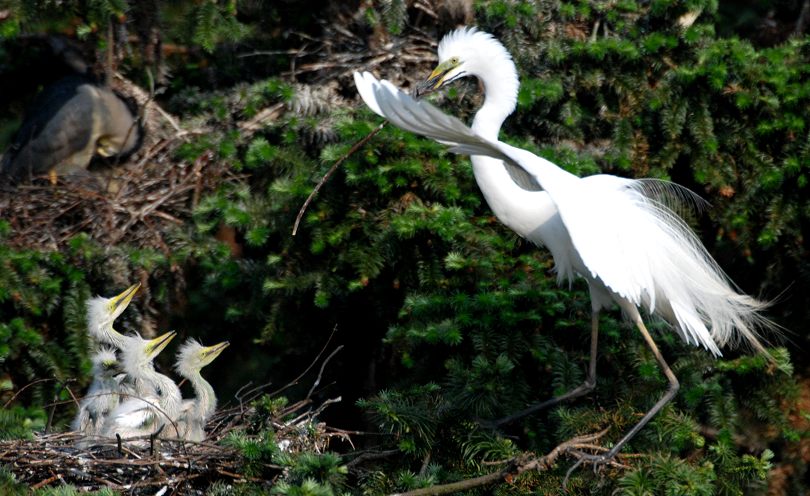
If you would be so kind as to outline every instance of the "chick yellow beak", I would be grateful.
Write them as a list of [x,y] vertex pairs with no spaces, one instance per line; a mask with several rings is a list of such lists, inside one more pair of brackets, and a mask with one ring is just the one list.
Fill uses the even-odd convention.
[[138,283],[130,287],[120,294],[112,298],[110,302],[110,312],[118,316],[130,303],[135,294],[139,289],[141,285]]
[[149,341],[146,346],[146,354],[151,357],[157,356],[169,343],[177,334],[175,331],[170,331]]
[[223,350],[229,346],[229,342],[225,341],[209,347],[204,348],[203,353],[205,357],[211,360],[215,359]]
[[451,60],[447,60],[438,65],[426,80],[416,86],[415,95],[418,97],[436,90],[443,86],[446,82],[445,78],[449,72],[458,66],[458,62]]

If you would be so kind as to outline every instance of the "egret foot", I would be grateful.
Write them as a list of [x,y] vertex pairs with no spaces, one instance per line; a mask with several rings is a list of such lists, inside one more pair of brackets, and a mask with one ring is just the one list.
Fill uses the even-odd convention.
[[612,450],[606,453],[597,454],[587,453],[577,450],[569,452],[578,459],[568,470],[563,480],[563,490],[567,492],[567,486],[569,478],[578,468],[587,463],[592,464],[594,472],[598,472],[608,465],[614,466],[618,468],[629,469],[630,467],[615,460],[617,453]]

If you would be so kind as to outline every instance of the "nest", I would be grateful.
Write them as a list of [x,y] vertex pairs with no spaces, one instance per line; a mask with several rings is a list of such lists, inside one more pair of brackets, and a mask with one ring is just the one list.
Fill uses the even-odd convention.
[[[107,440],[89,448],[77,448],[76,444],[83,437],[74,432],[34,435],[33,439],[0,441],[0,463],[13,472],[17,481],[36,489],[47,486],[70,484],[83,491],[107,488],[133,495],[176,494],[202,494],[214,482],[230,484],[251,482],[272,485],[283,473],[283,467],[264,464],[262,478],[253,477],[244,473],[245,463],[239,450],[221,441],[234,431],[249,432],[256,427],[253,423],[256,412],[254,408],[242,405],[217,412],[208,423],[208,437],[203,443],[149,437],[133,441]],[[292,454],[303,452],[324,453],[333,438],[349,439],[345,432],[330,428],[316,419],[325,407],[340,399],[328,400],[317,408],[312,408],[312,400],[306,399],[275,412],[270,419],[262,419],[263,427],[273,429],[275,443],[282,451]]]
[[[102,245],[126,244],[135,247],[170,251],[165,234],[189,220],[201,197],[217,188],[222,182],[240,179],[224,161],[217,159],[212,152],[204,153],[191,163],[174,160],[174,150],[191,135],[208,133],[212,130],[182,130],[178,119],[161,108],[147,92],[119,74],[114,75],[113,88],[137,107],[145,137],[142,148],[123,164],[106,164],[78,176],[60,177],[54,185],[45,178],[36,179],[33,183],[0,189],[0,218],[9,223],[12,234],[3,241],[16,248],[31,248],[39,250],[60,250],[77,234],[84,233]],[[302,47],[290,51],[292,69],[281,76],[297,82],[295,98],[290,102],[270,105],[248,120],[235,123],[242,136],[250,136],[289,112],[296,115],[323,116],[321,123],[313,129],[304,131],[304,141],[320,146],[335,139],[333,124],[327,117],[330,109],[347,105],[344,95],[356,95],[351,74],[357,70],[370,70],[406,88],[427,75],[435,62],[435,38],[415,30],[396,37],[379,30],[360,35],[363,9],[348,12],[338,8],[336,21],[323,26],[323,35],[317,39],[306,37]],[[455,18],[462,14],[442,14],[445,5],[464,2],[437,2],[422,0],[415,4],[417,10],[432,19]],[[240,54],[241,57],[262,56],[264,52]]]
[[203,154],[192,163],[170,163],[168,157],[171,147],[166,144],[156,160],[144,160],[124,166],[76,176],[58,178],[56,185],[42,179],[0,192],[0,211],[15,235],[5,241],[14,247],[58,250],[77,234],[85,233],[100,243],[107,245],[128,244],[141,248],[167,249],[163,234],[188,219],[203,193],[214,190],[220,183],[235,177],[223,163],[213,160],[213,154]]

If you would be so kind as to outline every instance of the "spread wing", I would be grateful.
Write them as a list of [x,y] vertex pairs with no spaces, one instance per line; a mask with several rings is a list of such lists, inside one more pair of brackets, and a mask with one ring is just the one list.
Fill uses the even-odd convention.
[[[693,196],[685,190],[648,181],[638,181],[609,176],[594,176],[582,179],[568,173],[542,157],[499,141],[490,141],[477,135],[459,120],[445,114],[428,103],[414,100],[386,81],[378,81],[368,74],[362,76],[355,74],[362,95],[372,109],[399,127],[447,144],[457,153],[491,156],[511,163],[535,178],[556,205],[574,248],[593,279],[598,280],[614,293],[636,305],[643,305],[654,311],[659,303],[659,313],[678,326],[679,331],[688,342],[700,344],[719,356],[718,343],[722,344],[735,338],[735,327],[748,342],[757,347],[755,328],[768,324],[757,312],[763,305],[733,290],[725,276],[691,230],[670,206]],[[705,324],[711,324],[711,333]]]

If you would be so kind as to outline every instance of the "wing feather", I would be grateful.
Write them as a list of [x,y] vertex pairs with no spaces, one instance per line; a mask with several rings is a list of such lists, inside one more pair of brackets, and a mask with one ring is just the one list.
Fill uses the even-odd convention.
[[644,306],[672,323],[687,342],[703,346],[716,355],[720,355],[719,346],[741,337],[757,350],[764,350],[758,339],[757,329],[774,326],[758,313],[765,305],[737,291],[690,228],[678,214],[684,205],[702,206],[702,200],[689,190],[664,181],[625,179],[607,175],[578,178],[545,159],[530,152],[499,141],[490,141],[478,135],[458,119],[445,114],[428,103],[414,100],[386,81],[379,82],[367,73],[362,78],[361,96],[371,108],[397,126],[449,145],[452,152],[473,155],[485,155],[509,162],[534,178],[555,204],[573,245],[593,281],[599,281],[615,295],[637,306]]

